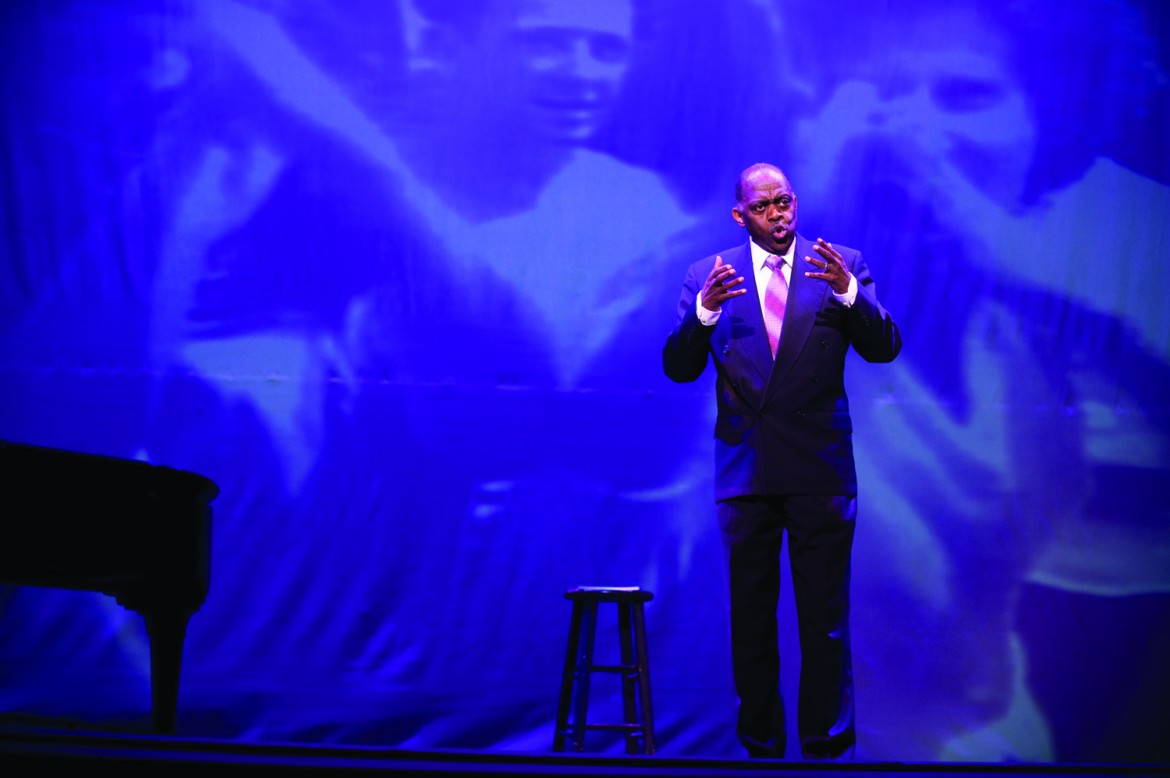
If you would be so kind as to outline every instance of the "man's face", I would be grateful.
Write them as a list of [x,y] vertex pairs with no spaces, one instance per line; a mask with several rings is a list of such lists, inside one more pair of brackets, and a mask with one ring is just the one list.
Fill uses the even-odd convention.
[[784,254],[794,239],[797,222],[797,198],[788,180],[778,170],[762,169],[751,173],[744,179],[742,187],[742,199],[733,210],[733,217],[738,224],[747,230],[752,240],[762,248],[776,255]]
[[518,107],[530,129],[543,137],[570,142],[584,141],[593,135],[612,109],[628,67],[633,47],[633,15],[629,0],[591,0],[587,2],[521,2],[514,23],[507,32],[505,41],[515,75],[515,85],[520,91]]

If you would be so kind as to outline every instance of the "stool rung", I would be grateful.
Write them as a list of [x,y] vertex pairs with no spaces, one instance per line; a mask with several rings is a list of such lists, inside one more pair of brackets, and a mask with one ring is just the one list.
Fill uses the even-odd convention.
[[592,665],[588,667],[579,668],[578,672],[584,671],[587,672],[611,672],[620,673],[627,672],[640,674],[643,669],[636,665]]
[[642,724],[587,724],[582,725],[582,729],[591,730],[626,731],[627,732],[642,732],[644,728]]

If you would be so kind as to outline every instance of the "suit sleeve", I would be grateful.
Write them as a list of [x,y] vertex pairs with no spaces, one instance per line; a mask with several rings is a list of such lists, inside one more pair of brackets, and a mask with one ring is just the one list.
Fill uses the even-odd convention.
[[689,382],[698,379],[707,366],[711,335],[716,327],[703,325],[699,320],[695,308],[701,282],[696,276],[695,265],[691,265],[685,277],[678,308],[678,322],[668,337],[662,351],[663,368],[666,375],[675,382]]
[[890,362],[899,354],[902,344],[900,332],[892,317],[881,305],[877,298],[875,285],[862,255],[858,252],[850,270],[858,281],[858,294],[853,306],[849,309],[848,332],[853,347],[864,360],[871,362]]

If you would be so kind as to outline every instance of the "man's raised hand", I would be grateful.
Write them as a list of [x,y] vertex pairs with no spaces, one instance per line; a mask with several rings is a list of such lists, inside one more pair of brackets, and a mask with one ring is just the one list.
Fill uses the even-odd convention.
[[724,265],[721,258],[717,256],[713,267],[707,278],[701,291],[701,303],[703,307],[712,312],[720,310],[723,303],[729,299],[746,293],[746,289],[733,287],[740,286],[744,280],[742,276],[736,276],[734,268],[730,265]]

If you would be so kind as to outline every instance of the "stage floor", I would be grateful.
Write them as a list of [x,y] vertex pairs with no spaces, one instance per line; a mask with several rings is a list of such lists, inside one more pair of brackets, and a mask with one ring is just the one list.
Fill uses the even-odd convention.
[[[262,744],[169,737],[45,731],[0,731],[0,764],[9,776],[52,771],[100,768],[117,771],[120,776],[157,774],[160,769],[186,768],[213,771],[216,778],[284,772],[309,773],[355,770],[424,775],[610,776],[640,776],[644,778],[769,776],[802,776],[806,778],[883,778],[949,776],[1048,776],[1170,776],[1170,765],[1089,765],[853,762],[848,764],[759,760],[661,758],[657,756],[616,757],[585,754],[522,754],[461,751],[418,751],[372,747],[294,744]],[[16,768],[28,768],[31,772],[12,772]]]

